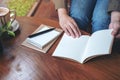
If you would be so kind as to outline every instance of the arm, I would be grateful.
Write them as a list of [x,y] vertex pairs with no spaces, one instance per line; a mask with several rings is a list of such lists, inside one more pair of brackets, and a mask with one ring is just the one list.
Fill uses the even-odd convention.
[[120,5],[120,0],[110,0],[108,11],[111,13],[111,21],[109,27],[110,28],[114,29],[113,30],[112,34],[116,37],[119,38],[120,38],[120,7],[119,3]]
[[[54,1],[55,5],[56,8],[58,12],[59,22],[60,25],[63,30],[64,30],[66,34],[75,38],[75,37],[79,37],[81,34],[81,33],[76,23],[73,18],[68,15],[67,9],[66,9],[64,0],[55,1],[55,0]],[[59,3],[60,4],[57,3],[58,1]],[[63,4],[64,4],[64,5],[63,6]]]

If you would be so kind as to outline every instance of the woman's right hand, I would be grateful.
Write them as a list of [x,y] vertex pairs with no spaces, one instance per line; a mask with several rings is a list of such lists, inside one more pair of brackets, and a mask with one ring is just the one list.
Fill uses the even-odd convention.
[[62,8],[58,9],[59,23],[61,27],[65,32],[66,34],[73,37],[74,38],[82,36],[81,35],[81,33],[76,23],[72,17],[71,19],[70,15],[69,17],[66,10],[67,9]]

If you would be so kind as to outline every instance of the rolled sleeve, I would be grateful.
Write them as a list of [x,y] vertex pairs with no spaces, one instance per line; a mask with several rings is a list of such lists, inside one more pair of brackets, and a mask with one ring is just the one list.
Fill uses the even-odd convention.
[[53,2],[55,5],[55,9],[64,8],[66,8],[66,4],[64,0],[53,0]]
[[110,0],[108,8],[108,12],[116,11],[120,11],[120,0]]

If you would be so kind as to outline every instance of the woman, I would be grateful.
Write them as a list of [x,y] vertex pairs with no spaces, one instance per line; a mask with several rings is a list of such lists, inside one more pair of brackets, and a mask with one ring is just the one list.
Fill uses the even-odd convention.
[[82,34],[81,33],[79,29],[81,29],[86,30],[90,22],[92,25],[92,32],[96,32],[94,31],[110,28],[114,29],[113,30],[112,34],[115,36],[120,38],[120,36],[118,34],[120,30],[120,0],[71,0],[70,11],[69,15],[68,15],[66,7],[66,4],[64,0],[53,0],[53,1],[55,4],[55,6],[58,12],[59,19],[59,23],[62,28],[65,32],[67,34],[70,36],[75,37],[73,38],[78,37]]

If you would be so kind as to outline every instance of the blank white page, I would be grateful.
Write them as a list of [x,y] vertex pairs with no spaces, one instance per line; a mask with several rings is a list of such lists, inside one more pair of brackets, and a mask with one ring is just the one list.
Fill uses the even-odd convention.
[[61,57],[73,59],[80,62],[80,58],[81,59],[85,49],[87,41],[88,41],[89,36],[85,35],[87,36],[82,36],[79,38],[72,38],[72,37],[65,34],[64,34],[60,42],[54,52],[52,56],[56,56]]
[[89,57],[92,56],[102,55],[109,54],[111,51],[113,40],[114,37],[111,35],[112,30],[110,29],[111,30],[107,29],[105,30],[101,30],[94,33],[92,35],[89,39],[88,42],[85,53],[84,58],[84,59]]

